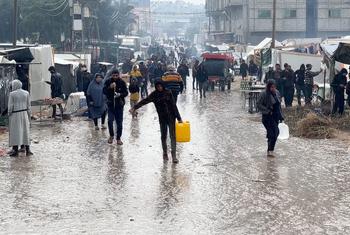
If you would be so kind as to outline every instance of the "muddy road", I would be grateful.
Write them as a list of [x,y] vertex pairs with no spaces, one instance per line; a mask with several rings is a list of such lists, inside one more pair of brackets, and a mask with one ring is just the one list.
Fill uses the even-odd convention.
[[278,142],[276,152],[278,156],[273,159],[266,159],[266,146],[265,131],[260,123],[251,121],[251,115],[242,109],[238,91],[209,93],[207,99],[200,100],[198,95],[189,90],[186,94],[179,97],[179,108],[184,120],[191,120],[192,143],[178,145],[179,165],[163,164],[158,120],[153,104],[141,109],[138,120],[131,120],[125,108],[124,146],[107,145],[108,131],[95,131],[91,122],[80,118],[48,126],[33,125],[32,139],[39,142],[32,147],[35,156],[14,158],[6,157],[0,158],[0,234],[27,233],[52,234],[75,234],[79,233],[100,234],[350,234],[350,165],[348,147],[342,142],[334,140],[308,140],[292,138],[284,142]]

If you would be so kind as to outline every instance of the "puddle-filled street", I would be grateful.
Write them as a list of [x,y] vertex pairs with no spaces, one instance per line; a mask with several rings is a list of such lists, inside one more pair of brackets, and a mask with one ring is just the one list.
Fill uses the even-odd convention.
[[334,140],[308,140],[293,138],[277,144],[277,158],[266,158],[265,130],[260,123],[251,121],[249,113],[242,109],[239,91],[209,93],[207,99],[200,100],[196,92],[188,90],[185,95],[180,95],[178,105],[183,119],[191,122],[192,142],[178,145],[179,164],[163,163],[158,118],[153,104],[140,109],[139,118],[133,121],[128,113],[129,106],[125,107],[123,147],[107,144],[108,131],[96,131],[91,123],[82,118],[78,118],[49,126],[32,125],[32,139],[39,143],[31,145],[35,156],[14,158],[6,157],[0,158],[0,194],[1,198],[0,217],[0,233],[5,234],[23,233],[60,234],[86,233],[91,234],[350,234],[350,165],[348,148],[344,143]]

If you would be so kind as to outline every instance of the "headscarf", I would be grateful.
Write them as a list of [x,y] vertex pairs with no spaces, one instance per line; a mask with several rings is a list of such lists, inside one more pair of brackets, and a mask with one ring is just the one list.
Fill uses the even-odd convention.
[[340,72],[342,75],[346,76],[348,73],[347,69],[343,68]]
[[22,82],[21,81],[16,79],[17,80],[13,80],[11,83],[12,91],[14,91],[22,88]]
[[95,79],[99,76],[103,78],[103,75],[99,73],[96,73],[94,77]]

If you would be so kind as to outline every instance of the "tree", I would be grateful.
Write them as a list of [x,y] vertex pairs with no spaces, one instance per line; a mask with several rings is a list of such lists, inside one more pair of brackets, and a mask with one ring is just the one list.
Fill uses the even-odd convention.
[[13,1],[0,1],[0,14],[1,18],[0,23],[0,42],[11,42],[12,38],[13,31],[12,24],[12,15]]
[[61,34],[70,35],[71,27],[72,23],[68,1],[66,0],[55,1],[51,0],[38,0],[34,1],[30,0],[22,0],[22,4],[19,8],[19,24],[18,29],[19,33],[19,37],[27,41],[33,37],[33,35],[38,36],[37,41],[40,43],[45,43],[60,44]]
[[114,40],[114,36],[117,34],[126,34],[131,25],[135,22],[135,17],[132,13],[133,7],[124,3],[116,2],[112,0],[106,0],[100,4],[97,14],[100,31],[101,39],[105,41]]
[[[69,0],[21,0],[19,6],[18,33],[18,37],[22,39],[26,42],[31,42],[60,44],[62,32],[67,36],[71,35],[72,23],[72,17],[70,14]],[[79,0],[87,6],[92,13],[93,17],[85,21],[84,25],[86,28],[86,35],[90,35],[89,32],[94,31],[94,35],[99,35],[102,40],[107,41],[114,40],[114,35],[119,34],[126,34],[131,24],[135,22],[132,12],[133,7],[127,4],[118,2],[114,0]],[[0,14],[2,18],[0,22],[0,42],[10,42],[12,39],[12,18],[13,6],[12,1],[6,0],[0,0]],[[94,21],[97,21],[97,27]]]

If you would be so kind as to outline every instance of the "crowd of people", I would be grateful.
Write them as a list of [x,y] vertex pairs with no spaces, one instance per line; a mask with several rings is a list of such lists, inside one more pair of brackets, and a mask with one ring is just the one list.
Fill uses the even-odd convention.
[[[324,70],[316,71],[312,71],[312,65],[308,64],[306,65],[302,64],[298,70],[294,71],[291,66],[287,63],[285,63],[282,68],[280,64],[273,65],[269,65],[268,71],[265,74],[263,81],[266,85],[269,80],[273,80],[275,83],[277,91],[278,90],[281,97],[284,101],[286,107],[292,107],[295,93],[296,92],[299,107],[302,105],[302,96],[306,97],[305,98],[305,105],[311,105],[314,85],[314,78],[320,74]],[[240,69],[240,74],[244,80],[247,76],[258,76],[259,67],[251,60],[249,66],[243,60]]]
[[[130,112],[133,119],[138,117],[137,110],[149,103],[154,103],[158,114],[161,133],[161,139],[164,160],[168,160],[168,152],[166,141],[169,132],[171,143],[171,155],[174,163],[179,162],[176,156],[175,121],[182,122],[181,116],[177,107],[178,96],[189,88],[190,84],[187,80],[192,72],[192,90],[198,90],[200,98],[206,98],[206,93],[208,86],[208,72],[203,62],[201,63],[196,59],[192,59],[190,64],[185,57],[176,68],[175,63],[159,61],[157,57],[153,57],[146,61],[138,61],[133,63],[129,60],[125,62],[120,70],[115,66],[108,71],[106,66],[100,66],[99,72],[94,75],[90,73],[85,65],[80,64],[76,74],[76,91],[84,93],[87,102],[89,118],[93,121],[95,130],[108,129],[109,133],[108,143],[113,144],[115,140],[117,145],[123,145],[122,141],[124,110],[128,95],[130,100]],[[268,155],[272,156],[279,132],[278,125],[283,119],[281,105],[284,100],[285,107],[292,107],[295,93],[300,107],[303,94],[307,105],[311,105],[315,77],[321,73],[322,69],[316,72],[312,71],[312,64],[303,65],[295,72],[290,65],[286,63],[282,69],[280,64],[270,65],[262,81],[266,84],[266,89],[261,95],[258,101],[258,107],[262,115],[262,122],[267,131],[268,145]],[[12,82],[12,90],[9,101],[10,131],[10,145],[12,149],[9,156],[17,156],[21,151],[31,155],[29,140],[30,112],[29,93],[22,89],[23,85],[18,79]],[[342,115],[344,111],[345,91],[350,96],[350,84],[347,80],[348,70],[342,69],[335,77],[331,85],[335,95],[335,103],[333,107],[333,112]],[[51,66],[48,70],[51,74],[51,80],[46,82],[51,86],[51,98],[65,98],[62,89],[62,75],[57,72],[55,67]],[[249,76],[259,76],[259,68],[252,60],[247,65],[243,59],[240,66],[240,74],[244,80]],[[52,118],[56,118],[56,105],[52,105]],[[126,73],[129,78],[126,82],[121,75]],[[63,114],[63,107],[59,104],[60,113]],[[16,128],[13,123],[19,123]],[[108,117],[107,127],[105,124]],[[166,56],[171,57],[172,53]]]
[[[109,133],[108,143],[113,144],[122,145],[124,110],[126,103],[126,99],[129,95],[130,103],[130,112],[133,118],[137,118],[137,110],[148,103],[154,103],[159,116],[159,121],[161,132],[161,140],[163,151],[163,160],[168,161],[168,151],[166,140],[169,132],[171,143],[171,153],[173,164],[178,162],[176,155],[175,121],[182,122],[180,114],[177,108],[177,101],[180,94],[186,91],[187,87],[187,80],[190,75],[190,67],[185,59],[181,62],[177,68],[172,64],[167,65],[155,58],[155,60],[139,61],[133,63],[129,60],[124,63],[120,71],[116,66],[107,71],[105,67],[101,66],[101,69],[94,76],[88,72],[87,68],[84,64],[79,65],[76,74],[76,88],[77,92],[83,92],[87,100],[89,118],[93,121],[95,130],[103,130],[108,129]],[[47,82],[51,87],[51,98],[62,98],[62,77],[52,65],[49,69],[51,76],[51,80]],[[196,63],[197,69],[195,73],[197,78],[202,73],[200,69],[199,63]],[[52,117],[56,119],[56,105],[53,105],[53,110]],[[18,151],[13,147],[13,156],[18,156]],[[192,86],[195,90],[196,78]],[[63,109],[60,104],[60,112],[63,113]],[[128,81],[124,80],[127,73]],[[108,119],[106,127],[106,117]]]
[[[269,71],[266,73],[264,81],[266,85],[266,90],[261,93],[257,103],[258,108],[262,115],[262,122],[267,132],[268,147],[267,156],[273,157],[276,143],[279,133],[279,123],[284,121],[281,107],[282,99],[284,97],[285,107],[291,107],[294,99],[294,92],[296,89],[297,95],[298,105],[301,106],[301,98],[303,93],[305,97],[305,105],[311,105],[314,83],[314,77],[322,73],[322,69],[316,72],[312,71],[312,65],[308,64],[305,66],[303,63],[298,70],[294,72],[289,64],[284,64],[284,70],[282,70],[280,65],[276,64],[274,70],[272,66],[269,67]],[[348,96],[348,103],[350,107],[350,82],[347,81],[348,71],[347,69],[343,68],[335,76],[330,85],[333,90],[334,96],[334,101],[332,113],[334,115],[338,114],[340,116],[344,114],[345,98],[345,92]]]

